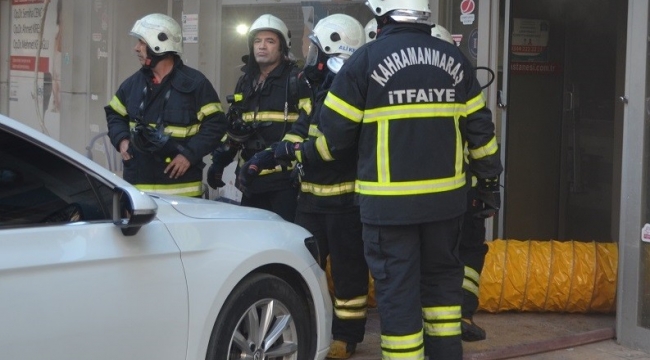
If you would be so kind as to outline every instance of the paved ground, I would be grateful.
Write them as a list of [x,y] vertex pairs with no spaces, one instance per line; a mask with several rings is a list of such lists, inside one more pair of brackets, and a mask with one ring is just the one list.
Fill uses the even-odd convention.
[[[487,331],[488,337],[485,341],[464,344],[464,359],[473,360],[519,359],[542,360],[569,360],[573,359],[588,360],[619,360],[623,359],[650,360],[650,354],[618,345],[614,339],[615,315],[585,314],[531,313],[502,313],[496,314],[478,313],[473,320]],[[351,360],[381,360],[379,319],[376,309],[370,309],[365,341],[358,345],[357,351]]]

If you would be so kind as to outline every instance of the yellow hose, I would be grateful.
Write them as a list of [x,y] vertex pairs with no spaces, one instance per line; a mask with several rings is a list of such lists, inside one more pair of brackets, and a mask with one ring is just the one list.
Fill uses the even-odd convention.
[[616,243],[606,243],[567,241],[535,241],[499,240],[488,242],[489,249],[481,275],[479,291],[479,309],[489,312],[514,311],[606,313],[615,312],[618,251]]

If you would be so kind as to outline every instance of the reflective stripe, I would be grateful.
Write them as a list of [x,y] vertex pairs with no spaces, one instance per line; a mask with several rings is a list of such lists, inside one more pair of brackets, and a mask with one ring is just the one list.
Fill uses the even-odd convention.
[[483,146],[476,149],[469,149],[470,154],[473,159],[480,159],[492,155],[496,153],[498,149],[498,145],[495,137],[493,137],[487,144]]
[[377,131],[377,158],[376,160],[378,183],[390,183],[391,179],[390,174],[390,158],[389,141],[390,131],[389,121],[378,122]]
[[310,98],[302,98],[304,99],[300,99],[298,103],[298,108],[300,109],[304,109],[305,111],[308,115],[311,114],[312,110],[312,103]]
[[[275,166],[275,168],[271,169],[264,169],[257,175],[259,176],[266,175],[278,172],[281,172],[285,170],[292,170],[295,166],[296,161],[292,161],[290,166],[284,168],[280,165]],[[243,166],[246,162],[243,158],[239,157],[238,164],[240,168],[243,167]]]
[[319,137],[323,135],[323,133],[319,130],[317,125],[310,125],[308,133],[309,136],[315,137]]
[[477,296],[479,295],[480,275],[477,271],[470,267],[466,266],[464,268],[464,278],[462,288],[472,293]]
[[466,278],[462,280],[464,281],[463,282],[462,287],[463,289],[472,293],[477,296],[479,296],[479,288],[476,283]]
[[[266,112],[259,112],[256,114],[253,112],[249,112],[242,114],[242,119],[247,122],[257,121],[264,122],[262,121],[281,122],[285,122],[285,117],[283,112],[268,111]],[[289,113],[287,116],[287,122],[295,122],[298,118],[298,114],[294,113]]]
[[244,97],[243,98],[243,93],[237,93],[233,95],[234,102],[238,102],[242,101]]
[[[164,133],[176,138],[184,138],[193,136],[197,134],[200,128],[200,124],[194,124],[186,127],[178,126],[165,126]],[[135,127],[136,123],[134,121],[129,123],[131,130]],[[157,125],[153,123],[150,123],[149,126],[155,128]]]
[[355,191],[355,182],[347,182],[338,184],[328,185],[322,185],[311,183],[305,182],[301,182],[301,191],[307,193],[311,193],[317,196],[333,196],[351,193]]
[[366,317],[367,313],[367,296],[361,296],[351,299],[342,299],[334,298],[334,308],[335,314],[337,318],[344,319],[361,319]]
[[357,180],[356,185],[356,191],[361,194],[370,195],[411,195],[435,193],[448,191],[460,188],[466,184],[466,177],[464,173],[452,177],[439,179],[416,181],[399,182],[391,183],[383,183]]
[[465,278],[467,278],[475,282],[475,283],[479,283],[480,278],[480,274],[475,270],[472,268],[468,266],[465,266],[464,269],[464,274]]
[[382,360],[424,360],[424,344],[423,333],[422,330],[414,334],[401,336],[393,335],[393,336],[381,334]]
[[364,114],[362,111],[351,105],[346,102],[333,94],[334,93],[329,92],[326,97],[324,101],[324,105],[344,117],[351,121],[359,123],[362,121]]
[[204,118],[208,116],[217,112],[223,112],[222,107],[220,103],[209,103],[205,105],[201,107],[201,108],[197,114],[197,118],[200,122]]
[[324,161],[330,161],[334,160],[334,159],[330,152],[328,147],[326,138],[323,136],[317,138],[315,142],[315,146],[319,154]]
[[286,133],[282,140],[284,141],[288,141],[294,143],[303,142],[303,138],[297,135],[288,133]]
[[445,336],[456,336],[461,334],[461,305],[454,305],[452,306],[428,307],[422,309],[424,324],[424,330],[427,335],[432,336],[444,337]]
[[148,192],[152,192],[169,195],[194,196],[201,196],[203,193],[203,185],[201,181],[193,182],[173,184],[134,184],[135,187],[142,191]]
[[469,100],[465,105],[466,109],[464,115],[465,116],[467,116],[485,107],[486,101],[484,96],[482,92],[474,98]]
[[465,106],[461,104],[436,104],[427,103],[423,104],[394,105],[366,110],[363,115],[363,123],[371,123],[384,120],[401,121],[418,118],[449,118],[465,115]]
[[116,95],[114,95],[109,103],[109,106],[116,112],[122,116],[126,116],[128,113],[125,107]]

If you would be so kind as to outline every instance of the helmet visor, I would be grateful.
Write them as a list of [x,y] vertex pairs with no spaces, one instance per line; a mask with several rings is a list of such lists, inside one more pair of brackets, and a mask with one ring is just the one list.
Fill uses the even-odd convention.
[[319,46],[317,45],[313,42],[311,42],[309,46],[307,55],[305,61],[305,66],[314,66],[317,64],[319,57]]

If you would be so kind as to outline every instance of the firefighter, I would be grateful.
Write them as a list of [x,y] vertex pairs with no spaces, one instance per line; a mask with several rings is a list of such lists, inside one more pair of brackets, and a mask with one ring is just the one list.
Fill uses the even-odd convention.
[[[211,187],[215,188],[225,185],[221,179],[224,168],[231,163],[238,153],[238,168],[260,151],[281,140],[297,119],[300,108],[310,113],[311,106],[310,91],[306,83],[297,80],[297,75],[300,70],[290,56],[291,39],[289,30],[282,20],[270,14],[264,14],[254,21],[249,30],[248,37],[249,54],[247,63],[243,69],[244,73],[238,80],[229,113],[229,124],[228,135],[221,146],[213,154],[213,163],[208,172],[208,182]],[[263,171],[254,183],[243,185],[237,175],[236,185],[242,192],[241,205],[261,208],[275,212],[288,221],[294,222],[296,207],[297,189],[290,176],[294,166],[279,167]]]
[[462,359],[461,318],[463,267],[458,251],[462,221],[465,212],[468,188],[464,153],[465,143],[469,151],[469,168],[478,178],[477,188],[486,203],[495,203],[489,199],[498,195],[498,178],[502,170],[491,116],[471,65],[457,47],[430,35],[430,13],[428,0],[367,0],[368,5],[377,19],[379,37],[355,52],[335,77],[319,114],[322,133],[313,143],[305,142],[277,149],[285,149],[284,154],[275,153],[278,159],[298,159],[305,163],[343,159],[353,150],[358,157],[356,187],[359,197],[365,256],[374,280],[381,325],[381,346],[383,359]]
[[366,36],[366,43],[368,43],[376,38],[378,34],[377,33],[377,20],[373,17],[372,19],[368,21],[364,28],[364,29]]
[[203,157],[214,149],[225,132],[227,125],[220,101],[216,91],[208,79],[198,71],[184,64],[180,57],[182,53],[182,37],[180,25],[169,16],[162,14],[150,14],[135,22],[130,34],[138,39],[134,49],[142,67],[122,83],[110,102],[105,108],[109,136],[113,145],[120,153],[124,163],[123,178],[141,190],[167,194],[199,197],[203,195]]

